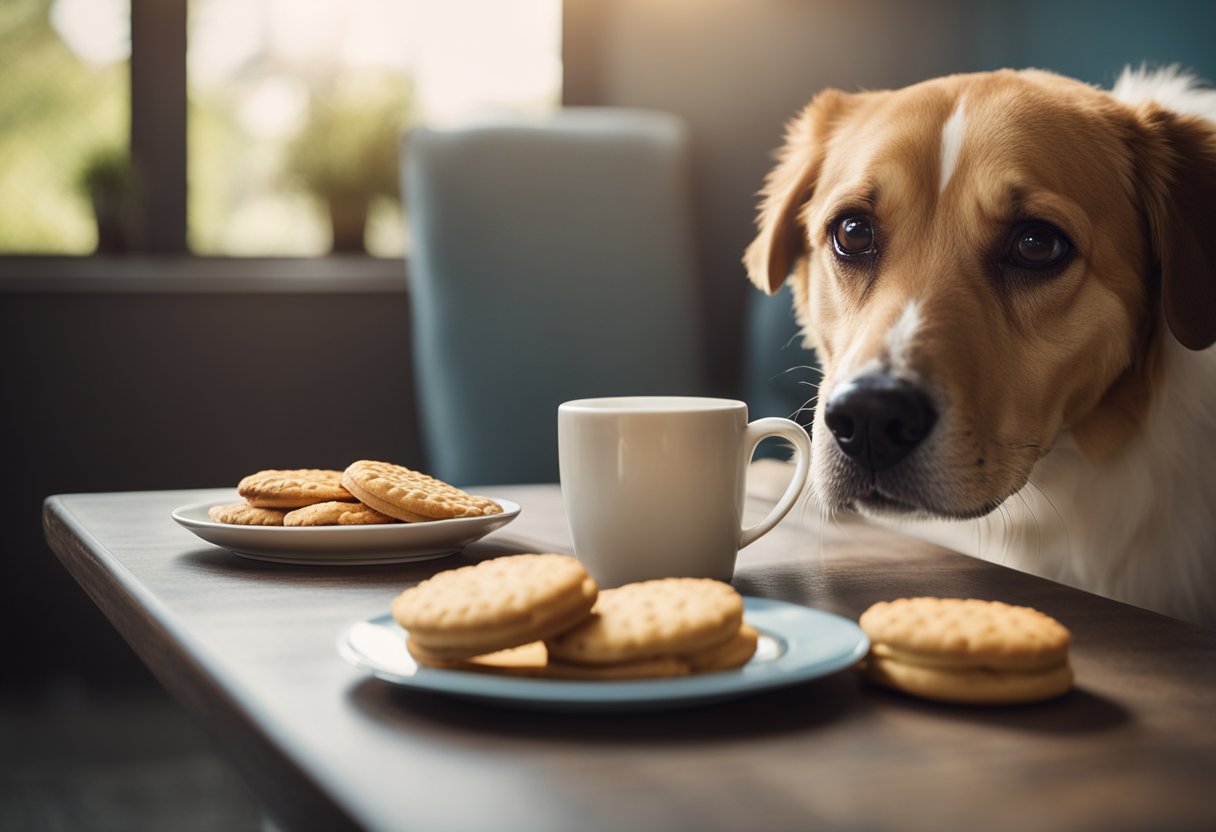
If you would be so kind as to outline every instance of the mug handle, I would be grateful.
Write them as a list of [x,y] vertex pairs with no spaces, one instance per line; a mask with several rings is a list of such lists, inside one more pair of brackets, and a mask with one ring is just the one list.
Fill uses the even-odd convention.
[[741,530],[739,549],[744,548],[772,529],[790,511],[803,488],[809,471],[810,453],[810,441],[806,430],[793,420],[777,417],[769,417],[753,421],[746,426],[743,437],[743,448],[745,452],[745,469],[749,465],[756,448],[762,439],[772,436],[778,436],[788,440],[794,445],[796,466],[793,476],[783,496],[765,518],[756,524]]

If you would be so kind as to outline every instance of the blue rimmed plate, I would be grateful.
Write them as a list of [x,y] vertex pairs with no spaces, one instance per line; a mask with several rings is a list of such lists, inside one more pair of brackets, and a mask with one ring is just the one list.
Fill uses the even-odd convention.
[[338,640],[338,652],[349,662],[381,680],[405,687],[532,710],[595,712],[665,710],[733,699],[822,677],[851,666],[865,656],[870,642],[855,622],[833,614],[798,605],[755,597],[744,597],[745,620],[761,633],[755,656],[738,670],[676,678],[618,681],[577,681],[524,678],[418,666],[405,647],[407,633],[387,614],[351,625]]

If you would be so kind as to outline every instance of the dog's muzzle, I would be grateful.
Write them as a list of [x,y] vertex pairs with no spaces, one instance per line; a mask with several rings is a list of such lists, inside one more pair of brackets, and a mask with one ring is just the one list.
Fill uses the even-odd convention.
[[869,374],[849,381],[837,389],[826,404],[825,422],[843,453],[865,469],[874,472],[893,467],[911,453],[931,432],[937,420],[937,413],[930,399],[920,388],[906,380],[882,374]]

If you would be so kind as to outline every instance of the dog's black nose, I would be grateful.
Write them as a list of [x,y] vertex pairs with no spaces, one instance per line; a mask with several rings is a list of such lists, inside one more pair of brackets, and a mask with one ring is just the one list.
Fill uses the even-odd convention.
[[866,375],[852,381],[837,390],[826,404],[825,421],[843,452],[870,470],[877,471],[891,467],[906,457],[931,431],[938,416],[926,394],[910,382],[884,375]]

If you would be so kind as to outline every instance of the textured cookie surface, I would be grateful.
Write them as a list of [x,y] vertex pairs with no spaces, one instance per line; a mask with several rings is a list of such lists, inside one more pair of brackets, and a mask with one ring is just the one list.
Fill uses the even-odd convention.
[[1070,690],[1073,679],[1072,669],[1067,662],[1046,669],[1026,671],[971,668],[946,669],[921,666],[871,655],[865,661],[866,674],[873,680],[890,687],[926,698],[945,702],[984,705],[1026,704],[1059,697]]
[[464,659],[452,659],[433,653],[418,645],[412,637],[407,640],[407,649],[420,665],[431,667],[505,675],[534,677],[546,675],[547,652],[542,641],[535,641],[514,647]]
[[588,616],[599,592],[595,582],[575,558],[556,554],[524,554],[487,560],[477,564],[441,572],[396,596],[391,607],[394,619],[410,633],[410,640],[436,658],[468,658],[540,640],[578,624]]
[[475,496],[453,486],[411,469],[385,462],[361,460],[349,465],[341,477],[342,484],[362,502],[384,513],[402,520],[413,521],[494,515],[502,512],[502,506],[487,498]]
[[388,516],[364,504],[338,501],[329,501],[304,507],[287,512],[283,519],[283,525],[288,526],[368,525],[395,523],[396,519]]
[[244,502],[226,505],[213,506],[207,511],[211,520],[222,523],[237,525],[282,526],[284,522],[284,512],[280,510],[257,507]]
[[238,493],[254,506],[274,508],[296,508],[327,501],[354,501],[354,497],[341,484],[342,472],[328,469],[293,469],[289,470],[264,470],[243,478],[238,485]]
[[683,656],[712,648],[729,640],[740,628],[743,610],[742,598],[732,587],[720,581],[691,578],[670,578],[628,584],[601,592],[591,617],[578,627],[547,640],[550,659],[575,664],[617,664],[664,656]]
[[1069,631],[1054,619],[1034,609],[992,601],[969,599],[919,597],[876,603],[860,617],[859,624],[873,642],[875,653],[928,666],[982,667],[1015,670],[1038,669],[1056,666],[1066,660],[1070,640]]
[[706,673],[723,671],[740,667],[748,662],[755,653],[759,636],[759,632],[745,622],[732,637],[724,643],[684,657],[693,673]]

